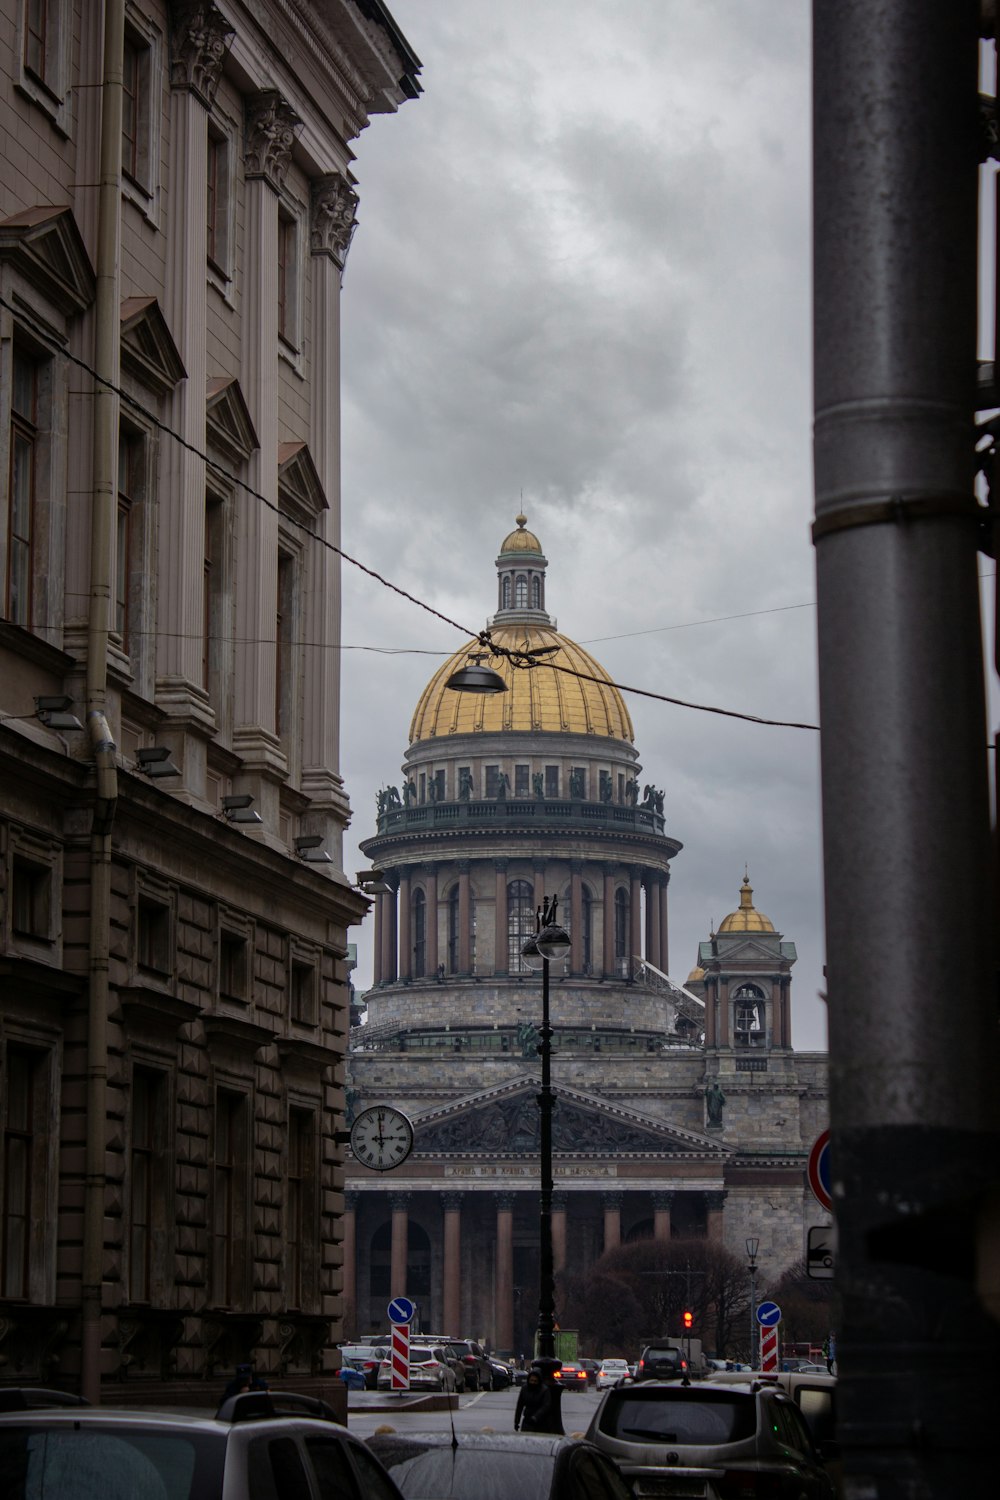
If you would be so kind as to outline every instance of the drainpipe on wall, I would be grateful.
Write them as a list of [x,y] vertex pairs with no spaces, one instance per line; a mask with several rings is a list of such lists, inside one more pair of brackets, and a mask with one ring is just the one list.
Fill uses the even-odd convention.
[[90,582],[87,661],[87,725],[96,768],[96,789],[91,836],[91,877],[86,1164],[81,1289],[81,1394],[94,1404],[100,1400],[105,1205],[111,871],[111,834],[117,799],[116,749],[107,718],[107,672],[113,555],[116,538],[116,481],[119,405],[117,393],[120,364],[120,222],[124,0],[108,0],[105,6],[97,253],[94,415]]

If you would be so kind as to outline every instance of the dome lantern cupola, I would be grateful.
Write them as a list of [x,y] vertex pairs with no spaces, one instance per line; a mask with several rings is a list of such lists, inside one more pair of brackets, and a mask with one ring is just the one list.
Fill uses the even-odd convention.
[[527,517],[522,513],[515,518],[516,528],[503,541],[496,563],[498,574],[498,611],[492,623],[556,624],[545,611],[545,570],[548,565],[537,536],[527,528]]
[[755,909],[752,901],[753,889],[749,881],[747,869],[740,890],[740,906],[738,910],[727,915],[719,925],[718,934],[744,932],[775,933],[774,925],[768,917]]

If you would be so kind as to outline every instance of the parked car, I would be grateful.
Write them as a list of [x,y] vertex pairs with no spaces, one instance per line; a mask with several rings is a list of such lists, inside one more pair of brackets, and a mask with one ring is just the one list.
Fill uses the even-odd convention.
[[459,1358],[464,1365],[466,1386],[466,1390],[490,1390],[492,1386],[493,1374],[489,1358],[479,1343],[471,1340],[448,1340],[445,1346],[449,1352]]
[[[456,1391],[456,1376],[449,1363],[446,1349],[440,1346],[424,1346],[411,1342],[409,1350],[409,1390],[431,1390],[451,1392]],[[378,1376],[378,1390],[392,1390],[392,1359],[386,1358],[380,1366]]]
[[559,1382],[562,1387],[567,1388],[587,1389],[589,1382],[587,1372],[579,1362],[563,1361],[560,1369],[553,1371],[553,1378]]
[[512,1368],[504,1362],[491,1357],[490,1361],[492,1376],[492,1390],[497,1391],[507,1389],[513,1384],[514,1376]]
[[367,1389],[375,1389],[377,1385],[378,1373],[381,1364],[388,1354],[388,1345],[347,1344],[339,1346],[339,1353],[342,1364],[353,1368],[363,1374]]
[[678,1379],[687,1374],[687,1361],[679,1348],[666,1345],[650,1345],[644,1349],[636,1367],[634,1377],[636,1381]]
[[0,1417],[0,1468],[6,1497],[45,1496],[45,1500],[134,1500],[138,1497],[197,1496],[199,1500],[248,1495],[335,1494],[347,1500],[402,1500],[396,1486],[366,1445],[335,1420],[332,1409],[314,1398],[287,1393],[248,1392],[225,1401],[214,1417],[177,1412],[80,1406],[39,1406],[30,1400],[22,1410],[12,1410],[9,1398]]
[[599,1390],[604,1390],[618,1385],[632,1379],[630,1367],[624,1359],[618,1358],[608,1358],[601,1362],[596,1375],[596,1385]]
[[836,1377],[824,1371],[799,1371],[749,1376],[730,1373],[710,1375],[709,1380],[711,1384],[731,1384],[752,1379],[763,1384],[770,1384],[784,1391],[796,1402],[806,1422],[816,1446],[836,1481],[840,1468],[840,1447],[836,1435]]
[[345,1364],[336,1371],[336,1375],[348,1389],[358,1389],[363,1390],[368,1387],[364,1373],[353,1366]]
[[614,1500],[631,1500],[630,1491],[615,1467],[593,1444],[577,1438],[524,1434],[458,1434],[440,1432],[413,1434],[375,1434],[367,1440],[372,1451],[389,1472],[407,1500],[482,1500],[488,1496],[516,1496],[518,1500],[577,1500],[583,1496]]
[[796,1403],[775,1384],[756,1381],[726,1384],[709,1381],[690,1384],[675,1381],[645,1381],[607,1392],[586,1435],[615,1462],[636,1496],[677,1497],[699,1495],[719,1500],[741,1500],[745,1496],[765,1494],[772,1500],[834,1500],[835,1486]]

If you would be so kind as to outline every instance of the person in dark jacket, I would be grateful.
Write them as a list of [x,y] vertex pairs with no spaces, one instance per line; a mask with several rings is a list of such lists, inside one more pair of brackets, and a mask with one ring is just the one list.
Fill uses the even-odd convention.
[[522,1430],[526,1432],[546,1432],[550,1430],[549,1424],[552,1408],[552,1397],[550,1389],[537,1370],[532,1368],[524,1385],[520,1387],[515,1411],[514,1424],[515,1430]]
[[241,1364],[236,1366],[234,1378],[229,1382],[223,1394],[222,1401],[227,1400],[233,1396],[249,1391],[264,1391],[268,1388],[265,1380],[256,1374],[250,1364]]

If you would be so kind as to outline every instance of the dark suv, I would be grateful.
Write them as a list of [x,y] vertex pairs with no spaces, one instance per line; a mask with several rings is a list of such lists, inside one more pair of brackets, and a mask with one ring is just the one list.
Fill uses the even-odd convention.
[[231,1497],[257,1497],[335,1495],[341,1500],[402,1500],[398,1488],[366,1446],[334,1419],[332,1410],[321,1401],[288,1393],[248,1392],[225,1401],[216,1415],[197,1416],[170,1410],[133,1410],[48,1404],[47,1398],[59,1400],[58,1392],[6,1392],[0,1419],[0,1468],[4,1500],[18,1500],[45,1495],[45,1500],[136,1500],[140,1497],[183,1497],[187,1500],[227,1500]]
[[614,1461],[638,1500],[654,1496],[661,1500],[684,1496],[716,1500],[739,1500],[746,1495],[767,1495],[772,1500],[834,1500],[835,1489],[797,1405],[781,1390],[754,1380],[740,1385],[686,1384],[676,1381],[646,1383],[609,1390],[585,1435]]
[[493,1387],[493,1373],[489,1358],[478,1342],[467,1340],[449,1340],[445,1346],[449,1356],[453,1355],[461,1361],[465,1374],[465,1389],[472,1391],[477,1390],[490,1391]]
[[640,1381],[652,1379],[679,1379],[688,1373],[687,1361],[680,1349],[665,1345],[649,1345],[643,1351],[636,1369],[635,1380]]

